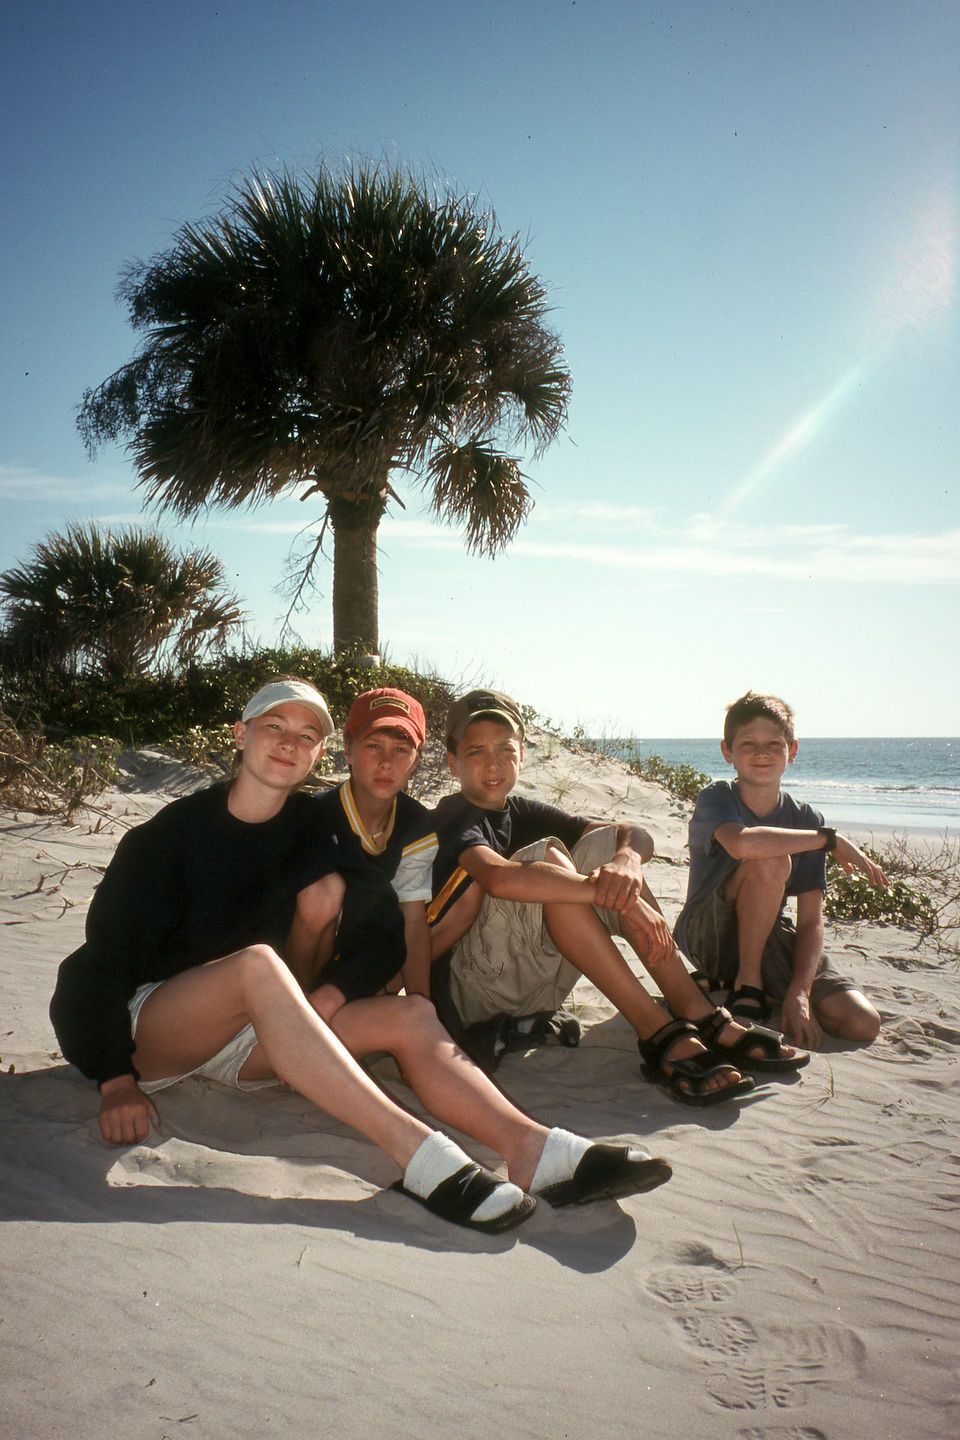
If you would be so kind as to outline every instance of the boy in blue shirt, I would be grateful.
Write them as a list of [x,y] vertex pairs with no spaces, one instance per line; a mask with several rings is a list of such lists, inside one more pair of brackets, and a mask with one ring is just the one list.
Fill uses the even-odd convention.
[[[848,874],[858,868],[875,887],[888,885],[883,870],[857,847],[823,823],[823,815],[780,790],[782,776],[798,752],[791,708],[778,697],[748,692],[728,708],[720,751],[737,773],[734,782],[716,781],[699,793],[689,828],[690,867],[687,899],[674,931],[677,942],[714,987],[731,986],[726,1005],[737,1016],[763,1020],[770,1000],[780,1004],[784,1031],[793,1042],[815,1048],[822,1043],[823,1033],[869,1044],[880,1031],[880,1015],[854,982],[837,974],[823,952],[826,855],[830,853]],[[782,912],[787,896],[797,896],[796,929]]]

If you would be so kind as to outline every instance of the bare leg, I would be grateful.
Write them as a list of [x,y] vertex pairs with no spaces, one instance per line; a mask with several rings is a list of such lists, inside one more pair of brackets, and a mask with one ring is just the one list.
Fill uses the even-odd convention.
[[[641,1040],[649,1039],[671,1019],[649,994],[634,974],[593,908],[582,904],[546,904],[543,908],[545,924],[554,943],[564,956],[595,984],[632,1026]],[[735,1067],[730,1066],[707,1079],[706,1088],[712,1091],[736,1086],[743,1077]],[[705,1053],[706,1048],[698,1038],[691,1036],[679,1041],[671,1053],[676,1060]],[[545,856],[550,862],[573,868],[562,852],[550,848]],[[639,954],[642,936],[626,936]],[[686,972],[677,952],[674,958],[685,976]],[[656,965],[658,980],[663,967],[668,961]],[[691,980],[690,987],[704,1000]],[[709,1013],[711,1006],[704,1004],[704,1013]],[[664,1067],[669,1071],[669,1059]]]
[[549,1131],[522,1113],[474,1063],[455,1045],[436,1016],[433,1006],[424,997],[379,996],[346,1004],[330,1022],[335,1033],[352,1054],[359,1056],[384,1049],[394,1056],[412,1090],[424,1106],[442,1124],[456,1127],[506,1159],[510,1179],[522,1189],[528,1188]]
[[741,861],[726,884],[725,895],[736,902],[739,949],[739,967],[736,980],[736,986],[753,986],[762,990],[762,961],[764,949],[782,907],[785,887],[790,873],[790,857],[778,857],[771,859]]
[[333,955],[337,927],[346,887],[342,875],[331,873],[299,892],[294,918],[286,944],[286,960],[304,989],[308,991],[314,987],[323,968]]
[[878,1036],[881,1026],[881,1017],[866,995],[857,990],[845,990],[831,993],[814,1006],[815,1015],[824,1031],[838,1038],[869,1044]]
[[346,1002],[346,998],[342,991],[332,984],[328,983],[312,991],[309,995],[309,1002],[318,1015],[329,1024],[336,1013]]
[[[673,953],[665,960],[658,961],[655,967],[649,967],[673,1015],[697,1024],[713,1012],[714,1006],[692,978],[678,949],[674,948]],[[732,1019],[720,1032],[717,1038],[720,1048],[735,1045],[746,1033],[746,1027]],[[635,931],[625,922],[625,937],[645,964],[645,937],[641,931]],[[659,910],[658,903],[644,881],[643,898],[648,904]],[[792,1058],[797,1052],[790,1046],[781,1043],[781,1054],[786,1058]],[[750,1054],[759,1059],[765,1051],[760,1046]]]
[[139,1013],[134,1063],[145,1081],[183,1073],[207,1061],[248,1023],[254,1023],[259,1041],[240,1074],[253,1080],[275,1074],[323,1110],[360,1131],[380,1147],[403,1169],[432,1130],[392,1102],[363,1070],[309,1004],[286,965],[269,947],[256,946],[171,978],[150,995]]

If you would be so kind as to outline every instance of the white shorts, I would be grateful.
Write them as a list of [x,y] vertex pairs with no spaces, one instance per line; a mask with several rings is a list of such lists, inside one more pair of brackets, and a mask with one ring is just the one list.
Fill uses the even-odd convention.
[[[150,1081],[138,1080],[139,1089],[147,1094],[166,1088],[192,1076],[201,1076],[242,1091],[255,1090],[280,1084],[277,1078],[249,1081],[239,1079],[239,1072],[258,1042],[253,1025],[249,1023],[217,1053],[204,1063],[182,1074]],[[148,996],[164,982],[150,982],[139,987],[129,1003],[132,1033],[135,1038],[140,1011]]]
[[[469,1026],[501,1013],[520,1017],[543,1012],[555,1013],[580,977],[580,971],[564,958],[548,934],[541,903],[506,900],[486,895],[475,921],[453,949],[450,968],[451,996],[464,1024]],[[585,875],[611,860],[616,850],[617,826],[609,825],[587,831],[569,852],[557,838],[549,837],[516,851],[510,858],[522,862],[542,860],[549,845],[566,854],[580,873]],[[616,912],[593,907],[610,935],[620,934],[620,919]]]

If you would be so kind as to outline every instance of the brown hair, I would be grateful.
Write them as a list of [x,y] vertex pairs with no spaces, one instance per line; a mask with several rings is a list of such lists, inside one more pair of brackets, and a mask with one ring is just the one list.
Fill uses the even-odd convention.
[[732,747],[737,731],[755,719],[764,718],[777,725],[790,746],[794,741],[794,712],[784,700],[776,696],[749,691],[727,707],[724,728],[724,742],[728,748]]

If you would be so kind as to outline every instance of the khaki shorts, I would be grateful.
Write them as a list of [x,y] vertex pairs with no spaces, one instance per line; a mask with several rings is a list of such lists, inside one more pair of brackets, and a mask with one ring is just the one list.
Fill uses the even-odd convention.
[[[255,1090],[280,1084],[276,1078],[252,1081],[240,1081],[239,1072],[258,1042],[253,1026],[248,1024],[216,1054],[201,1065],[182,1074],[151,1081],[138,1081],[139,1088],[147,1094],[169,1087],[186,1078],[201,1076],[242,1091]],[[140,986],[129,1003],[132,1033],[135,1038],[140,1010],[148,997],[163,981],[150,983]]]
[[[717,988],[732,986],[735,982],[739,965],[739,954],[736,900],[725,898],[722,886],[688,910],[686,920],[686,954]],[[762,961],[763,990],[768,999],[778,1003],[785,997],[793,978],[796,932],[792,921],[781,912],[765,945]],[[811,1001],[816,1005],[831,994],[859,988],[856,982],[837,974],[828,956],[823,955],[810,991]]]
[[[521,1016],[556,1012],[582,973],[565,959],[553,943],[545,926],[542,904],[507,900],[486,895],[474,923],[453,949],[450,964],[450,993],[465,1027],[500,1014]],[[569,852],[561,842],[551,836],[519,850],[510,859],[524,863],[543,859],[548,846],[552,846],[570,858],[578,871],[585,875],[611,859],[616,850],[617,827],[611,825],[588,831]],[[620,933],[618,913],[593,907],[610,935]]]

